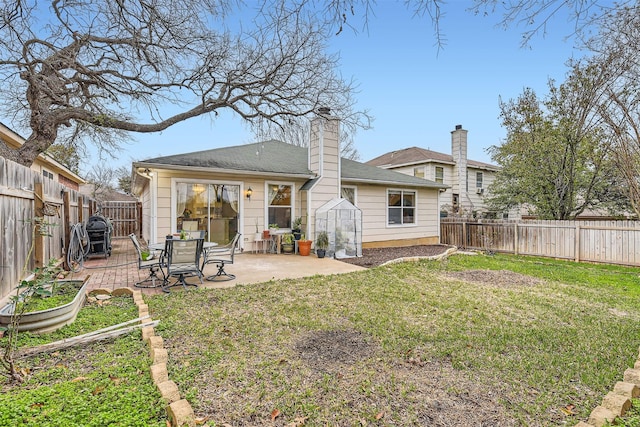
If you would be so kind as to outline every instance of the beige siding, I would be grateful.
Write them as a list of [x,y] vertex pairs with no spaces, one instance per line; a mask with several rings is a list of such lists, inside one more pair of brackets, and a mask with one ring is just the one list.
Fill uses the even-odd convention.
[[388,226],[386,209],[387,203],[387,188],[379,186],[358,185],[358,207],[362,210],[363,226],[363,243],[379,242],[392,240],[396,241],[400,240],[422,238],[437,238],[439,232],[438,225],[437,190],[427,190],[423,189],[417,190],[417,224],[404,226]]
[[[251,250],[253,246],[254,236],[256,232],[256,217],[258,221],[258,233],[268,228],[268,224],[265,225],[266,204],[265,195],[265,183],[285,182],[281,177],[249,177],[241,175],[217,174],[213,173],[181,171],[159,170],[157,174],[157,235],[159,240],[168,234],[174,233],[178,230],[173,229],[176,220],[172,218],[171,183],[173,178],[195,180],[239,183],[241,191],[239,206],[239,215],[240,221],[239,230],[242,234],[241,245],[245,250]],[[304,182],[303,180],[286,180],[286,182],[294,184],[295,196],[293,217],[304,216],[303,206],[298,199],[301,194],[298,190]],[[250,200],[246,198],[246,191],[250,186],[252,190],[252,195]]]

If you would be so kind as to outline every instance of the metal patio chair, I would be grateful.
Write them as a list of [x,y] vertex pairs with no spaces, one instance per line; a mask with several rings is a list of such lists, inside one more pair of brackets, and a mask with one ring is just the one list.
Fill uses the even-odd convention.
[[[143,253],[142,246],[134,233],[129,235],[137,252],[138,260],[138,266],[139,270],[145,269],[149,269],[149,275],[144,280],[134,283],[134,287],[145,288],[151,288],[162,287],[166,280],[161,264],[162,260],[161,257],[156,257],[152,259],[143,259]],[[158,271],[162,274],[162,279],[157,275]]]
[[226,265],[234,263],[234,256],[240,240],[241,234],[237,233],[229,244],[220,247],[216,247],[208,250],[204,264],[216,264],[218,269],[217,273],[206,277],[206,281],[226,281],[235,279],[236,275],[227,273],[224,269]]
[[200,238],[196,239],[189,239],[185,240],[175,239],[167,239],[165,243],[164,262],[167,270],[166,277],[177,277],[177,280],[172,284],[163,286],[163,291],[168,292],[171,287],[182,285],[186,290],[188,286],[198,287],[197,284],[186,282],[186,277],[194,275],[198,277],[202,285],[203,281],[203,276],[200,263],[204,239]]

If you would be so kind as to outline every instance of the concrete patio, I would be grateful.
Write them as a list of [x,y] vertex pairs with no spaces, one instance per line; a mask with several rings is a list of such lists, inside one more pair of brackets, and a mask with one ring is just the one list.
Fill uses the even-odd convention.
[[[236,275],[236,279],[225,282],[210,282],[205,280],[201,285],[197,278],[189,278],[188,283],[197,283],[200,287],[209,288],[227,288],[242,284],[248,284],[280,279],[344,273],[363,270],[364,268],[328,258],[319,259],[313,253],[309,256],[303,256],[292,254],[259,254],[245,252],[236,255],[234,264],[229,265],[224,268],[228,273]],[[134,288],[134,283],[143,280],[148,274],[148,270],[139,270],[134,246],[129,238],[118,238],[112,240],[113,251],[111,257],[92,257],[84,261],[84,269],[77,273],[73,273],[68,277],[83,278],[90,274],[88,290],[103,288],[111,290],[123,287]],[[163,293],[160,288],[135,288],[140,290],[147,295]],[[215,265],[209,264],[204,269],[205,276],[216,274],[217,269]]]

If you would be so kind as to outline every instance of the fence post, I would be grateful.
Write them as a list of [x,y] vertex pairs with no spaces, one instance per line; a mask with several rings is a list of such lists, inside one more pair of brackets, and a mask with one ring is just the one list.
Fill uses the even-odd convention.
[[[34,264],[35,268],[42,268],[44,265],[44,236],[40,231],[40,227],[37,227],[34,236]],[[39,221],[44,221],[44,199],[43,184],[39,182],[34,182],[34,212]],[[36,227],[36,224],[32,225]]]
[[78,196],[77,200],[78,218],[78,223],[83,223],[84,219],[84,208],[83,210],[84,204],[84,200],[83,196]]
[[516,221],[514,224],[514,254],[517,255],[518,255],[518,251],[519,231],[518,224]]
[[63,205],[63,213],[64,211],[63,219],[64,241],[63,253],[64,259],[63,266],[66,271],[70,271],[71,269],[67,262],[67,255],[69,250],[71,229],[70,228],[70,223],[71,219],[70,212],[70,195],[68,191],[62,191]]
[[575,250],[574,248],[575,254],[575,261],[578,262],[580,261],[580,225],[576,223],[575,230]]
[[467,246],[467,232],[466,221],[463,221],[462,226],[463,227],[462,232],[463,245],[462,245],[465,249]]

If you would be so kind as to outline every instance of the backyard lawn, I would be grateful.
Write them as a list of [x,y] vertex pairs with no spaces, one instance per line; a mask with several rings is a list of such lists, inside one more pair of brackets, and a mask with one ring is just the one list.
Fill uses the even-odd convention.
[[271,282],[225,290],[204,290],[150,298],[152,317],[162,320],[156,332],[164,337],[170,356],[169,374],[200,416],[208,419],[211,425],[319,426],[332,425],[527,426],[572,425],[585,418],[636,360],[640,343],[640,269],[584,264],[505,255],[475,256],[456,255],[444,261],[427,261],[389,265],[346,275]]
[[[169,377],[178,384],[182,396],[190,401],[199,419],[209,426],[572,426],[585,419],[637,358],[640,339],[640,269],[586,264],[504,255],[456,255],[444,261],[424,261],[388,265],[346,275],[277,281],[222,290],[198,289],[145,298],[169,353]],[[4,384],[0,396],[0,425],[68,426],[165,426],[165,407],[150,380],[148,350],[137,333],[116,340],[23,360],[22,365],[30,379],[22,385]],[[116,300],[104,307],[88,307],[69,331],[58,331],[51,341],[136,317],[136,308],[126,300]],[[23,346],[43,343],[48,338],[23,335]],[[637,414],[627,420],[625,426],[640,426]]]

